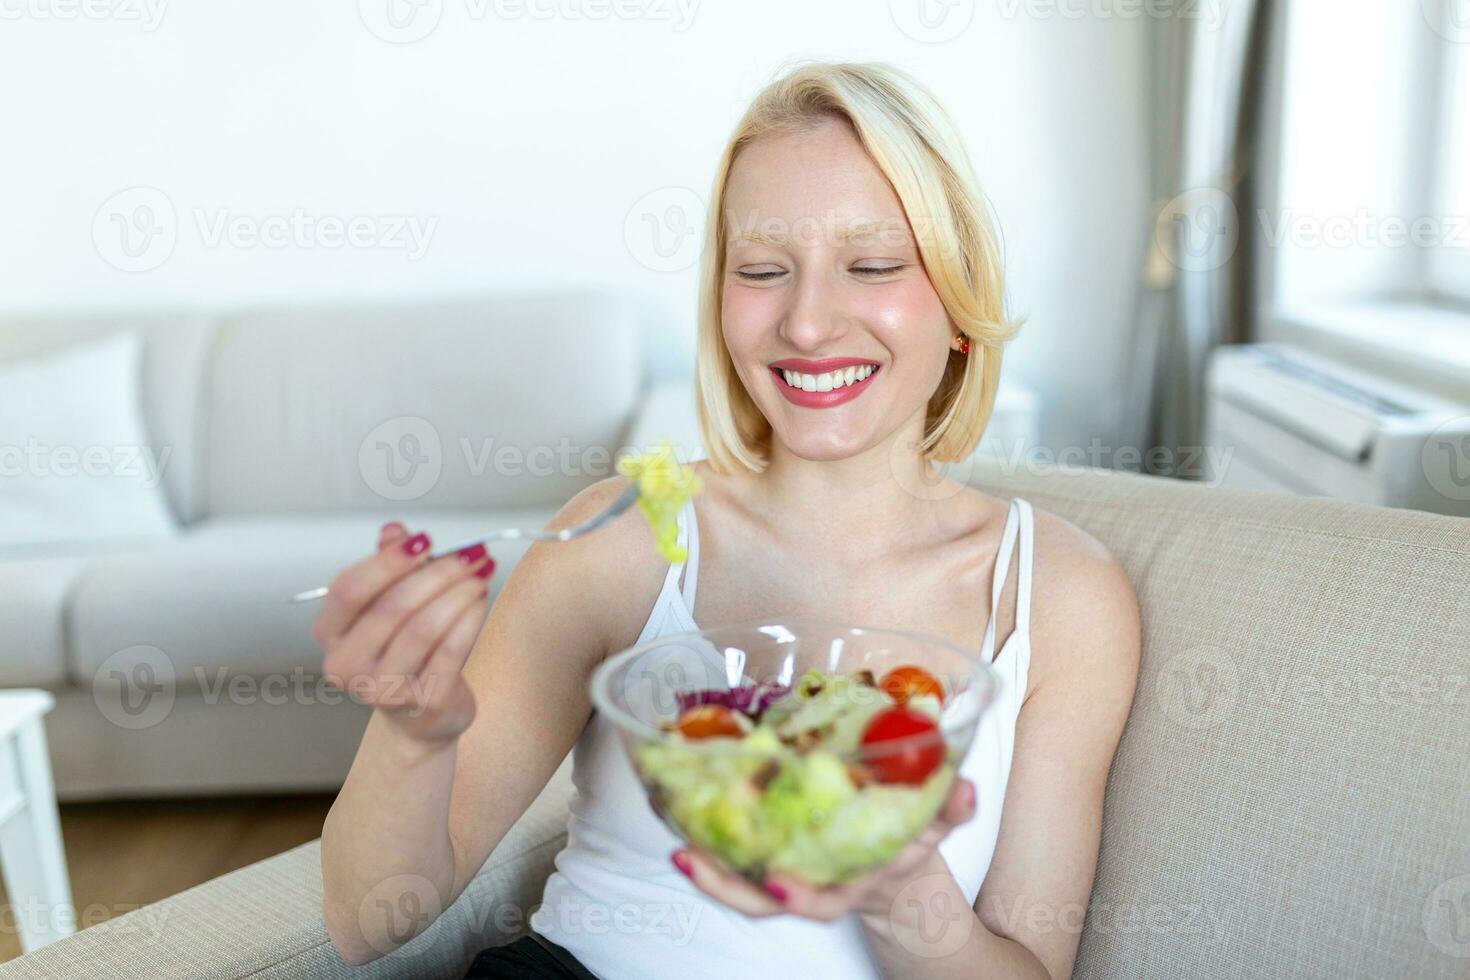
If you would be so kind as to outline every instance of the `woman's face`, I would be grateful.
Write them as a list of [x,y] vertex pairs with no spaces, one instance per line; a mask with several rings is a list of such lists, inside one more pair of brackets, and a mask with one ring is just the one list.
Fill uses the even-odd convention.
[[921,428],[924,410],[942,377],[952,338],[948,317],[921,264],[913,233],[897,196],[845,122],[830,119],[811,132],[758,139],[743,149],[731,170],[725,200],[727,233],[722,313],[724,339],[747,391],[773,427],[775,438],[800,458],[815,460],[845,459],[882,443],[916,417]]

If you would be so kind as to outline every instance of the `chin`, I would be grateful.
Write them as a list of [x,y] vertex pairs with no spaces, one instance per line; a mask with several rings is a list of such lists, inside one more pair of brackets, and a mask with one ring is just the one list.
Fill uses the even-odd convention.
[[803,432],[774,432],[775,438],[797,457],[809,461],[817,462],[842,460],[858,455],[873,446],[873,440],[865,434],[818,431],[814,430]]

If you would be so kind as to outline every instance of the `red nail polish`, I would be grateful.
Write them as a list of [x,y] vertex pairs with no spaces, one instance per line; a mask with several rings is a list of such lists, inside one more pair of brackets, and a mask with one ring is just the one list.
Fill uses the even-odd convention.
[[459,558],[467,564],[473,564],[485,557],[487,552],[483,543],[477,543],[461,550],[457,553]]
[[493,573],[496,567],[496,561],[491,557],[486,560],[485,564],[474,573],[475,577],[482,579],[488,579]]
[[423,532],[419,532],[411,537],[404,543],[403,548],[404,552],[411,556],[415,556],[422,553],[427,550],[430,544],[430,540],[427,534]]
[[687,853],[683,851],[675,851],[672,856],[672,862],[679,871],[687,877],[692,878],[692,863]]
[[764,887],[768,894],[779,903],[784,905],[789,897],[786,889],[778,883],[773,881],[768,881],[764,883]]

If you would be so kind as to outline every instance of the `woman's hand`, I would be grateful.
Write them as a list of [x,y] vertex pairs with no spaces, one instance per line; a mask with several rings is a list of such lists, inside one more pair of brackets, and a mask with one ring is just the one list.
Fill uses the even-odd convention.
[[433,561],[426,560],[432,544],[425,533],[410,535],[404,525],[392,521],[381,529],[377,553],[344,569],[333,579],[313,628],[313,638],[325,649],[324,678],[357,700],[373,705],[386,721],[408,737],[428,742],[452,740],[467,728],[475,715],[475,701],[460,673],[485,618],[486,581],[496,566],[482,544]]
[[968,780],[956,779],[937,817],[889,862],[868,875],[851,883],[820,888],[779,874],[767,877],[763,889],[722,868],[715,860],[694,847],[674,852],[673,863],[705,894],[751,917],[791,914],[822,921],[834,921],[852,912],[867,917],[888,917],[900,892],[917,876],[932,873],[935,861],[941,861],[936,848],[951,830],[972,818],[976,810],[975,788]]

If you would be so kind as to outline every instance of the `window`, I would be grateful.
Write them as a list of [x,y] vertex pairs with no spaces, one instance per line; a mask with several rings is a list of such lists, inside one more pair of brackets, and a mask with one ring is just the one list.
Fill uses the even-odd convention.
[[1279,211],[1261,216],[1262,233],[1276,262],[1278,300],[1288,306],[1382,301],[1470,303],[1470,0],[1434,0],[1389,4],[1341,4],[1331,0],[1300,0],[1290,6],[1283,95]]
[[[1437,198],[1436,213],[1447,217],[1444,241],[1429,251],[1425,270],[1426,290],[1432,299],[1470,304],[1470,37],[1463,42],[1446,45],[1438,68],[1441,111],[1438,147],[1435,155],[1438,172],[1433,178]],[[1470,21],[1464,27],[1470,33]]]

